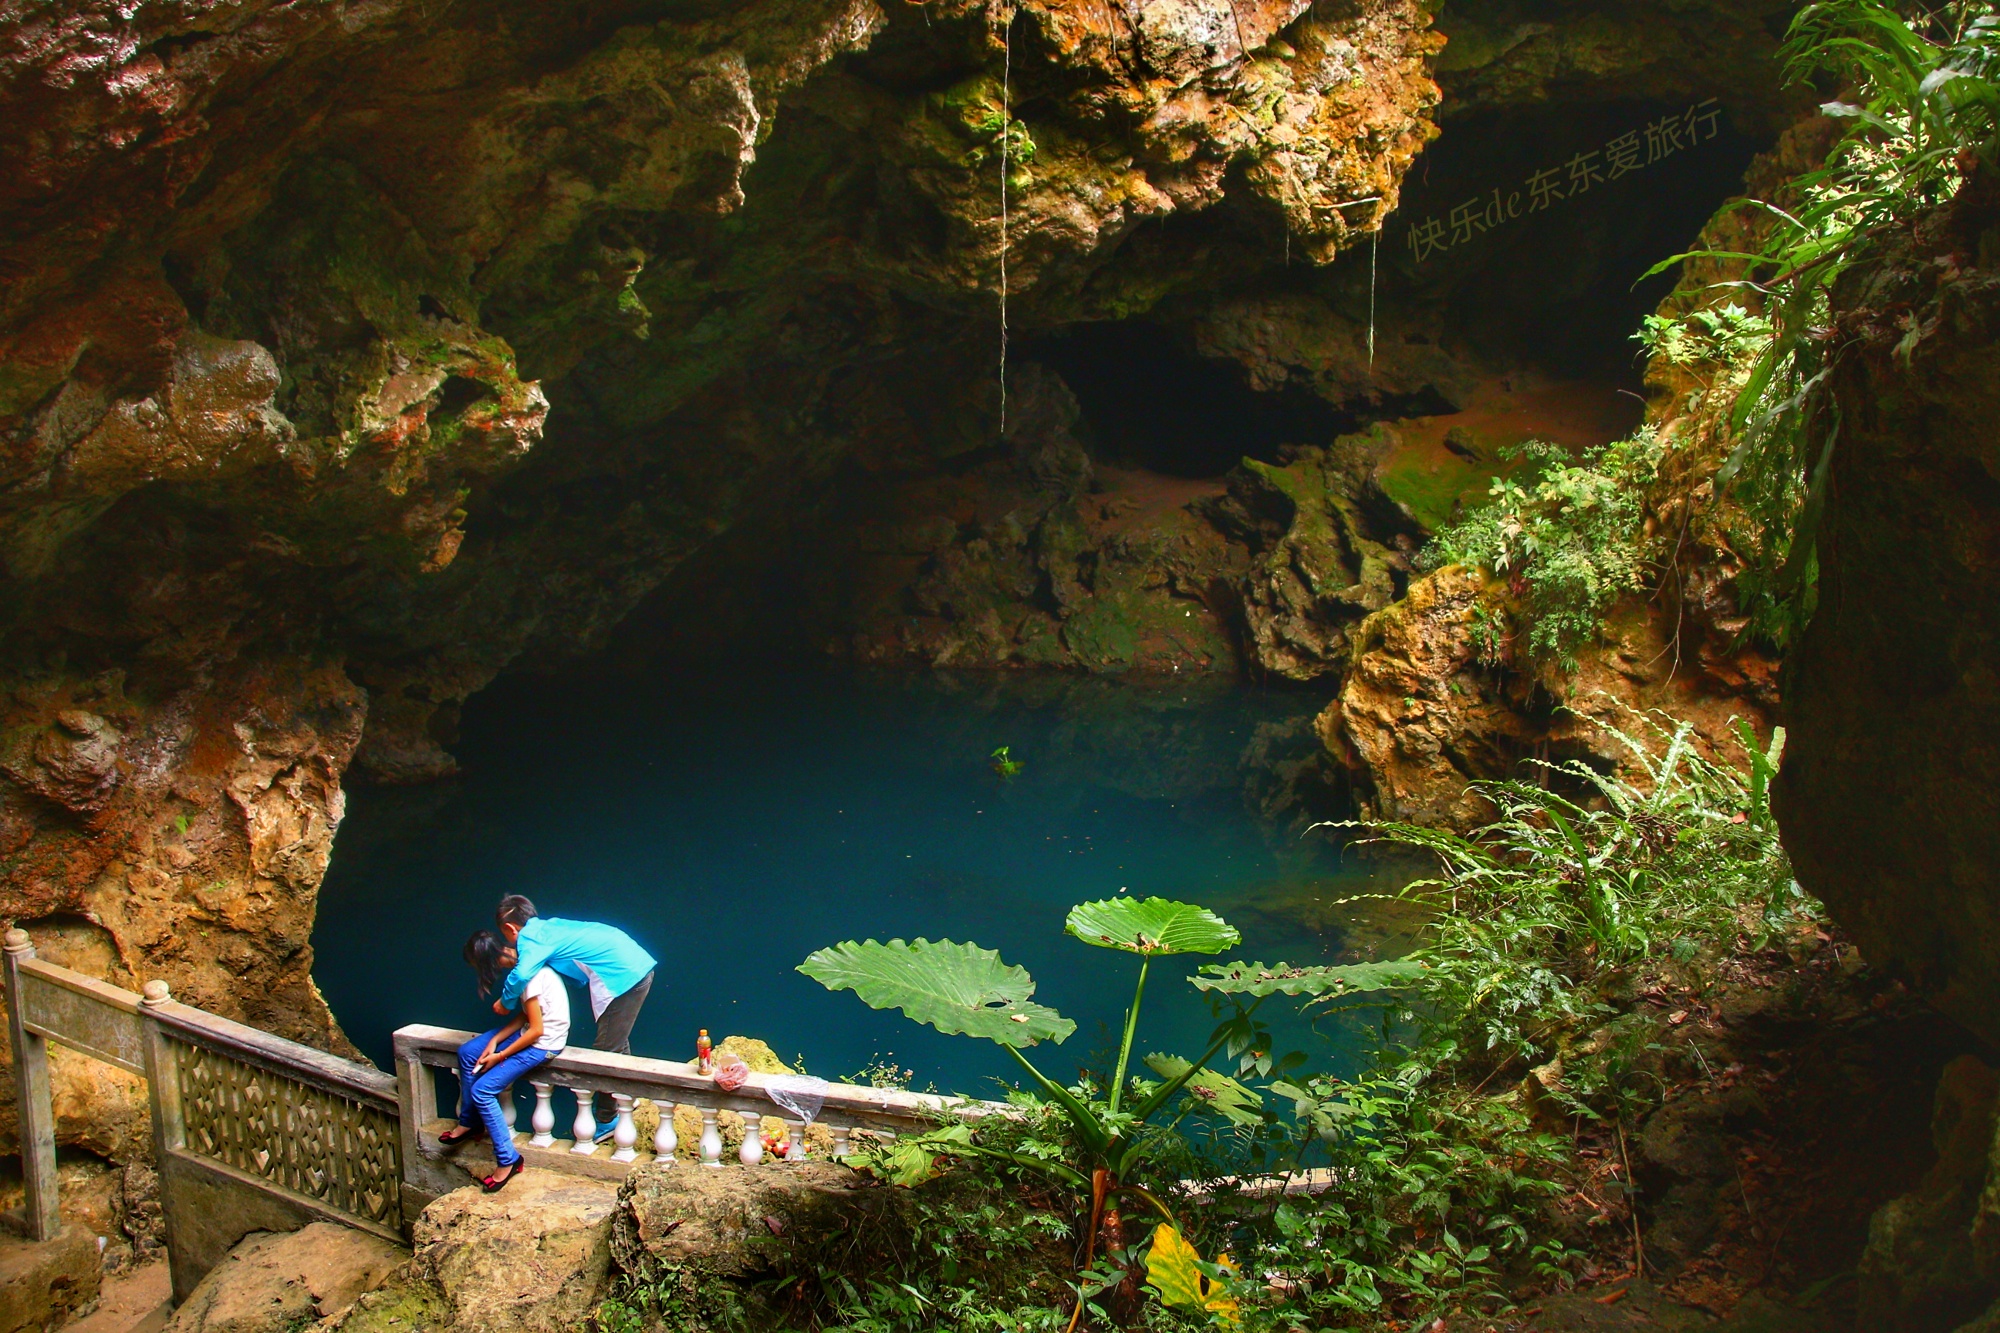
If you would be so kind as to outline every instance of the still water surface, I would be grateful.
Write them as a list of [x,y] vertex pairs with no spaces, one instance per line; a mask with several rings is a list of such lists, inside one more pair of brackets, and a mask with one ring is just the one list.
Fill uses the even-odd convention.
[[[1033,973],[1037,997],[1079,1023],[1066,1045],[1034,1051],[1049,1072],[1069,1076],[1111,1042],[1136,970],[1131,957],[1082,945],[1061,932],[1071,904],[1129,891],[1209,904],[1245,933],[1238,957],[1304,963],[1382,946],[1382,935],[1335,900],[1381,886],[1371,869],[1314,834],[1304,839],[1249,812],[1270,758],[1306,752],[1316,699],[1231,684],[865,674],[831,671],[749,679],[504,681],[468,706],[458,749],[465,776],[430,788],[353,791],[321,899],[314,974],[351,1038],[386,1068],[392,1030],[412,1021],[475,1028],[484,1016],[459,948],[504,893],[527,893],[546,915],[602,920],[625,928],[662,961],[633,1038],[638,1054],[688,1059],[698,1028],[757,1036],[821,1076],[843,1079],[877,1060],[915,1071],[914,1086],[990,1094],[1019,1068],[990,1043],[942,1035],[823,988],[793,969],[815,948],[852,937],[974,940]],[[1199,958],[1155,974],[1142,1024],[1140,1049],[1194,1053],[1214,1022],[1184,976]],[[1353,1034],[1289,1023],[1281,1034],[1339,1065],[1351,1054]],[[1003,744],[1024,767],[1010,780],[995,773],[989,754]],[[577,1043],[588,1041],[588,1010],[573,988]]]

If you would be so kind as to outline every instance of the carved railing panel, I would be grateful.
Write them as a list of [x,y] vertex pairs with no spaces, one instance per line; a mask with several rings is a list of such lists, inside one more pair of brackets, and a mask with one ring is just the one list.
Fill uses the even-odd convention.
[[312,1086],[203,1047],[176,1042],[185,1150],[208,1158],[349,1215],[391,1229],[401,1229],[401,1153],[397,1116],[380,1106]]

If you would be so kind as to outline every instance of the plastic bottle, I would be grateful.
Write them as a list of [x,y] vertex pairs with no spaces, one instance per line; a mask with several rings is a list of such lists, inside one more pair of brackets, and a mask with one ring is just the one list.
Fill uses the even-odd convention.
[[710,1037],[707,1029],[700,1029],[697,1041],[696,1073],[706,1075],[712,1073],[712,1049]]

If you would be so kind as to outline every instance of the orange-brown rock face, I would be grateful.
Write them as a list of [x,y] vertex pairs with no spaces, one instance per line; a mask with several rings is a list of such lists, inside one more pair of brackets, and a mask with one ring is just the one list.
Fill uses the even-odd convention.
[[[1223,198],[1228,168],[1241,163],[1252,190],[1281,209],[1287,226],[1315,257],[1329,258],[1393,210],[1404,171],[1435,131],[1427,116],[1439,94],[1429,75],[1429,57],[1443,45],[1422,5],[1408,2],[1314,6],[1309,0],[1256,0],[1231,6],[1204,0],[1157,0],[1121,9],[1083,0],[993,8],[963,1],[955,9],[969,17],[1012,18],[1010,40],[1024,52],[1045,48],[1069,76],[1062,117],[1100,142],[1119,142],[1120,152],[1070,160],[1060,139],[1040,145],[1032,111],[1016,111],[1031,141],[1015,149],[1019,215],[1010,220],[1014,276],[1032,283],[1040,261],[1089,250],[1145,217],[1212,206]],[[919,179],[949,212],[977,226],[993,214],[988,182],[960,172]],[[974,125],[999,117],[1001,87],[975,84],[945,103]],[[1047,172],[1036,167],[1050,147],[1060,154]],[[1020,87],[1032,97],[1040,82],[1029,74]]]
[[[593,641],[679,562],[769,500],[771,479],[809,476],[858,445],[811,417],[882,344],[943,345],[990,319],[1003,278],[1019,319],[1058,320],[1157,299],[1157,280],[1095,277],[1139,228],[1244,194],[1280,212],[1306,252],[1325,258],[1379,223],[1432,128],[1434,33],[1418,0],[1165,0],[1138,6],[771,0],[663,14],[646,4],[229,3],[0,9],[0,452],[0,692],[0,905],[52,953],[128,984],[163,976],[180,998],[325,1047],[345,1042],[310,981],[311,929],[351,762],[393,781],[441,775],[449,709],[519,654],[572,651]],[[120,1094],[63,1067],[65,1106],[109,1106]],[[505,489],[565,419],[572,423],[537,481]],[[968,401],[975,431],[993,414],[983,390]]]
[[134,698],[114,674],[86,681],[55,674],[15,683],[0,767],[9,780],[3,810],[10,910],[25,922],[48,921],[56,953],[77,951],[64,932],[92,922],[109,953],[77,955],[130,983],[159,976],[169,981],[177,997],[319,1045],[339,1040],[311,987],[309,942],[316,895],[342,811],[339,777],[361,736],[366,697],[336,666],[289,663],[240,666],[161,699]]
[[1366,817],[1464,829],[1490,815],[1492,807],[1467,785],[1480,778],[1521,775],[1520,760],[1582,761],[1606,771],[1634,774],[1633,757],[1612,730],[1646,738],[1652,724],[1643,714],[1655,709],[1693,725],[1693,741],[1710,757],[1738,764],[1743,759],[1731,725],[1740,720],[1768,734],[1770,666],[1745,653],[1727,659],[1733,671],[1755,673],[1764,690],[1742,690],[1739,680],[1718,680],[1676,653],[1674,616],[1650,604],[1629,604],[1613,614],[1605,642],[1582,651],[1575,672],[1502,670],[1486,626],[1493,598],[1483,575],[1451,565],[1412,583],[1407,597],[1360,624],[1340,698],[1317,719],[1322,740],[1354,773]]

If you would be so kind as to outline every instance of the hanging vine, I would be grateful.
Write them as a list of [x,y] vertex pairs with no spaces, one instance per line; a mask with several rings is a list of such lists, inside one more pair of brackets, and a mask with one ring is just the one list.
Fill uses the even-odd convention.
[[1014,10],[1010,7],[1003,10],[1002,25],[1003,53],[1003,75],[998,156],[1000,219],[999,281],[999,350],[998,355],[999,431],[1003,439],[1006,433],[1007,367],[1009,344],[1008,305],[1009,199],[1008,195],[1011,147],[1011,42]]

